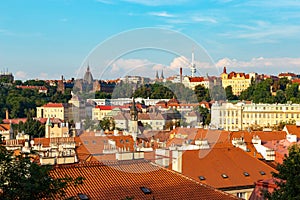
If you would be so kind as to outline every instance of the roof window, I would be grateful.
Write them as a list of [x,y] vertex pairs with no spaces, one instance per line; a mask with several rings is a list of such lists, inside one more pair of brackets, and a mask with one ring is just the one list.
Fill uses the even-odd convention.
[[250,176],[248,172],[244,172],[243,175],[246,177]]
[[82,193],[79,193],[77,194],[80,200],[89,200],[88,196],[87,195]]
[[229,177],[224,173],[220,175],[223,176],[221,177],[225,179]]
[[263,175],[267,174],[263,171],[258,172],[262,175]]
[[149,188],[145,187],[140,187],[140,188],[144,194],[151,194],[152,192]]
[[199,179],[202,181],[207,179],[203,176],[199,176]]

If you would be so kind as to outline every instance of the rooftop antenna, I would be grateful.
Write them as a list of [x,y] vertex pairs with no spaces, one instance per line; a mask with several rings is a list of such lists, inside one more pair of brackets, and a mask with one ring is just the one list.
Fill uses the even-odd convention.
[[196,67],[194,61],[194,50],[193,48],[192,55],[192,61],[190,69],[191,71],[191,76],[194,77],[196,72]]

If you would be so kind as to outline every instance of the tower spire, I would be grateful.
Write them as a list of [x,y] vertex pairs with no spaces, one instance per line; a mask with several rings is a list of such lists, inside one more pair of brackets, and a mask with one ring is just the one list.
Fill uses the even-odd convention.
[[192,52],[192,56],[191,69],[190,67],[191,71],[191,76],[194,77],[196,72],[196,67],[194,61],[194,49]]
[[164,79],[163,71],[162,69],[161,76],[161,77],[159,78]]

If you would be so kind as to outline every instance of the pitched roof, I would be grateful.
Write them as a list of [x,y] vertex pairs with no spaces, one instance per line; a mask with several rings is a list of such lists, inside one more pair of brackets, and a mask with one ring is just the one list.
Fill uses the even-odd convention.
[[275,181],[279,181],[271,177],[271,179],[260,180],[255,183],[255,188],[252,193],[249,199],[250,200],[263,200],[265,199],[263,195],[262,191],[267,191],[271,193],[275,190],[273,189],[277,189],[278,187],[275,183]]
[[0,131],[8,131],[10,128],[10,124],[0,124]]
[[46,107],[50,108],[51,107],[55,108],[60,107],[67,107],[67,104],[63,103],[54,103],[50,102],[42,106],[43,107],[45,108]]
[[289,134],[297,135],[297,137],[300,137],[300,126],[294,125],[286,125],[285,128]]
[[[207,186],[192,180],[180,174],[163,168],[146,161],[140,160],[142,161],[132,161],[112,162],[108,165],[96,162],[64,166],[58,166],[51,171],[51,176],[57,178],[61,178],[66,176],[75,178],[80,176],[85,178],[82,185],[72,186],[72,185],[66,189],[66,193],[67,197],[76,196],[79,192],[87,195],[89,199],[123,199],[128,196],[132,196],[136,199],[216,199],[238,199],[235,197]],[[141,187],[146,188],[145,193],[142,191]]]
[[[182,173],[187,176],[191,177],[196,180],[199,180],[199,176],[202,176],[206,178],[202,182],[216,188],[228,188],[235,187],[250,186],[254,187],[254,182],[255,182],[261,179],[268,178],[272,178],[271,172],[274,172],[275,170],[266,164],[262,162],[257,159],[250,156],[242,150],[238,148],[228,146],[224,148],[220,147],[215,148],[206,150],[192,150],[184,152],[182,158]],[[226,174],[228,177],[222,177],[222,174]],[[262,175],[259,171],[262,171],[266,174]],[[247,173],[246,175],[243,173]]]

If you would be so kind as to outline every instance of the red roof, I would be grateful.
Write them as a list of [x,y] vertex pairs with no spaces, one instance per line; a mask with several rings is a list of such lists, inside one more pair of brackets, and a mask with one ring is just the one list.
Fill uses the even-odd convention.
[[[254,182],[255,182],[261,179],[268,178],[272,178],[271,172],[276,172],[273,168],[255,158],[252,157],[242,150],[238,148],[232,147],[226,146],[228,147],[217,147],[212,149],[204,150],[191,150],[183,152],[182,161],[182,173],[187,176],[191,177],[196,180],[199,180],[199,176],[205,177],[204,183],[216,188],[226,188],[237,187],[250,186],[254,187]],[[222,174],[226,174],[227,177],[223,178]],[[262,175],[259,171],[262,171],[266,174]],[[247,172],[247,175],[243,174]]]
[[[83,184],[75,186],[71,185],[66,190],[66,197],[77,196],[79,192],[87,195],[89,199],[124,199],[127,197],[132,197],[136,200],[143,199],[198,199],[212,199],[216,200],[223,199],[237,199],[237,198],[226,193],[217,190],[205,185],[192,180],[180,174],[163,168],[146,161],[140,160],[141,161],[136,160],[134,161],[128,161],[112,162],[107,165],[97,162],[90,162],[82,164],[59,166],[55,168],[51,171],[51,176],[58,178],[62,178],[66,176],[75,178],[80,177],[84,178]],[[145,194],[140,188],[145,187]]]
[[18,123],[22,121],[24,124],[27,120],[27,118],[16,118],[14,119],[3,119],[3,123],[7,124],[11,124],[9,123],[14,124],[20,124]]
[[51,102],[46,104],[42,107],[67,107],[62,103],[54,103]]
[[191,77],[189,78],[190,82],[203,82],[204,81],[204,77]]
[[101,110],[113,110],[115,108],[126,108],[129,106],[119,106],[105,105],[98,105],[94,108],[97,108]]
[[16,88],[25,89],[30,89],[45,90],[49,90],[44,86],[26,86],[18,85],[20,86],[16,86]]
[[281,73],[277,76],[284,77],[288,77],[289,76],[294,77],[298,76],[296,74],[288,72],[284,73]]
[[275,182],[279,180],[272,178],[270,179],[260,180],[255,183],[255,188],[252,193],[249,199],[250,200],[263,200],[265,199],[262,192],[265,191],[267,191],[271,193],[275,190],[273,189],[277,189],[278,187]]

